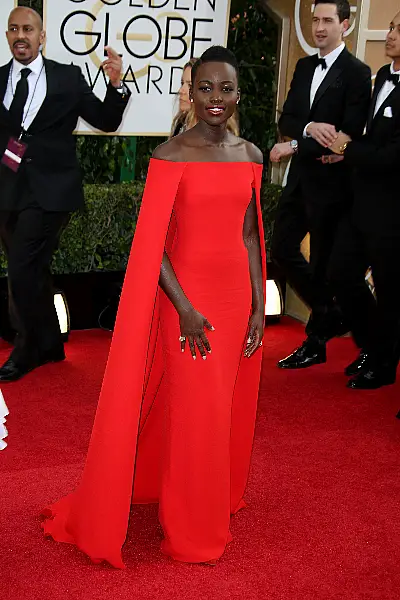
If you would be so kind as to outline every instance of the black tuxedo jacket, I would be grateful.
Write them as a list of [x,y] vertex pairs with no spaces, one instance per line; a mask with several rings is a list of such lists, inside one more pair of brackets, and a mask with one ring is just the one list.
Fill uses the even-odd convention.
[[351,142],[345,152],[345,161],[355,167],[354,174],[354,187],[355,201],[353,211],[353,216],[357,225],[366,231],[387,233],[394,232],[400,237],[400,204],[398,193],[400,162],[400,84],[393,90],[374,117],[375,109],[378,96],[390,72],[390,65],[385,65],[377,74],[373,96],[369,113],[366,134],[361,140]]
[[356,140],[361,138],[365,127],[371,96],[371,72],[368,66],[357,59],[345,48],[332,66],[318,89],[313,103],[310,108],[310,94],[312,82],[317,63],[317,55],[300,59],[297,64],[289,93],[279,121],[279,128],[282,135],[297,140],[299,144],[298,154],[293,157],[287,185],[287,192],[292,192],[300,183],[302,192],[307,196],[307,200],[322,202],[334,202],[343,200],[343,180],[350,177],[349,170],[344,163],[325,165],[317,159],[330,152],[311,138],[303,139],[303,133],[306,125],[312,121],[329,123],[335,126],[338,131],[342,130]]
[[[121,94],[109,84],[104,102],[100,101],[90,89],[79,67],[71,65],[61,64],[44,58],[47,83],[47,93],[44,101],[23,139],[27,143],[28,148],[17,174],[4,166],[0,165],[0,210],[13,210],[18,204],[18,197],[29,187],[31,197],[44,209],[50,211],[72,211],[78,209],[84,201],[80,168],[77,159],[74,131],[79,116],[97,129],[108,132],[116,131],[120,124],[131,93]],[[12,62],[0,68],[0,156],[2,156],[10,137],[17,135],[3,102],[9,78]]]

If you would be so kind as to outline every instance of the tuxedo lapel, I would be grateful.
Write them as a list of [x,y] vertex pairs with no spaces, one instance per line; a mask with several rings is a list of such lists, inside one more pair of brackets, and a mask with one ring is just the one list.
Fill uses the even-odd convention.
[[1,120],[7,123],[9,122],[9,114],[7,109],[5,108],[3,103],[6,92],[9,79],[10,75],[10,71],[12,62],[11,60],[8,64],[0,68],[0,112]]
[[331,67],[328,72],[317,91],[311,109],[313,110],[325,93],[329,88],[338,78],[341,74],[344,68],[346,62],[348,58],[349,53],[346,48],[345,48]]
[[392,91],[380,107],[377,112],[373,119],[373,124],[377,118],[382,117],[386,108],[393,105],[394,104],[398,105],[397,104],[400,100],[400,84],[398,84]]
[[10,75],[10,71],[12,62],[11,60],[8,64],[0,68],[0,98],[1,102],[3,102],[7,87]]
[[367,132],[369,132],[373,124],[374,117],[375,113],[375,109],[379,94],[382,88],[385,83],[389,69],[387,66],[388,71],[384,70],[381,73],[380,77],[376,79],[372,98],[367,122]]
[[314,75],[317,64],[317,55],[310,57],[307,66],[304,76],[304,85],[301,86],[302,97],[301,99],[302,103],[304,103],[306,108],[306,112],[308,112],[310,107],[310,100],[311,88]]
[[55,71],[55,63],[52,62],[43,57],[44,66],[46,74],[46,86],[47,90],[45,99],[36,116],[29,127],[29,131],[34,131],[40,129],[40,126],[45,123],[48,117],[48,106],[51,101],[51,97],[57,90],[57,77]]

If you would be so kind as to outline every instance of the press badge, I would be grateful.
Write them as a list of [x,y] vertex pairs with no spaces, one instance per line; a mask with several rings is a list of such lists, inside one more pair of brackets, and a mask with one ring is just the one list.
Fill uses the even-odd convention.
[[10,138],[3,156],[1,160],[1,163],[12,170],[12,171],[17,172],[20,166],[23,157],[27,149],[27,144],[21,141],[14,138]]

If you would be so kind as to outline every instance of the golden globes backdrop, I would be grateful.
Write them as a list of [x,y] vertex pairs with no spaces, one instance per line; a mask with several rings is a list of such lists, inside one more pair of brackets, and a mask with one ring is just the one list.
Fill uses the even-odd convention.
[[7,28],[7,24],[9,15],[12,10],[17,4],[17,0],[0,0],[0,22],[2,26],[2,35],[0,35],[0,64],[5,64],[10,60],[11,56],[5,34]]
[[[193,56],[198,56],[212,44],[226,45],[230,10],[230,0],[44,0],[44,22],[47,35],[45,55],[57,61],[79,65],[92,89],[100,98],[105,97],[106,79],[100,65],[105,59],[104,47],[110,45],[123,57],[123,79],[132,92],[132,98],[118,133],[122,135],[169,135],[176,94],[179,88],[183,65]],[[79,122],[77,133],[94,133],[86,123]]]

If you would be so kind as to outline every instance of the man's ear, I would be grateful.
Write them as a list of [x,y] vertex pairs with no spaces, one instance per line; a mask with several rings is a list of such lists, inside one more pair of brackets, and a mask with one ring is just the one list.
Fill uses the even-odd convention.
[[346,19],[342,22],[343,32],[343,37],[348,30],[349,30],[350,26],[350,21],[347,19]]

